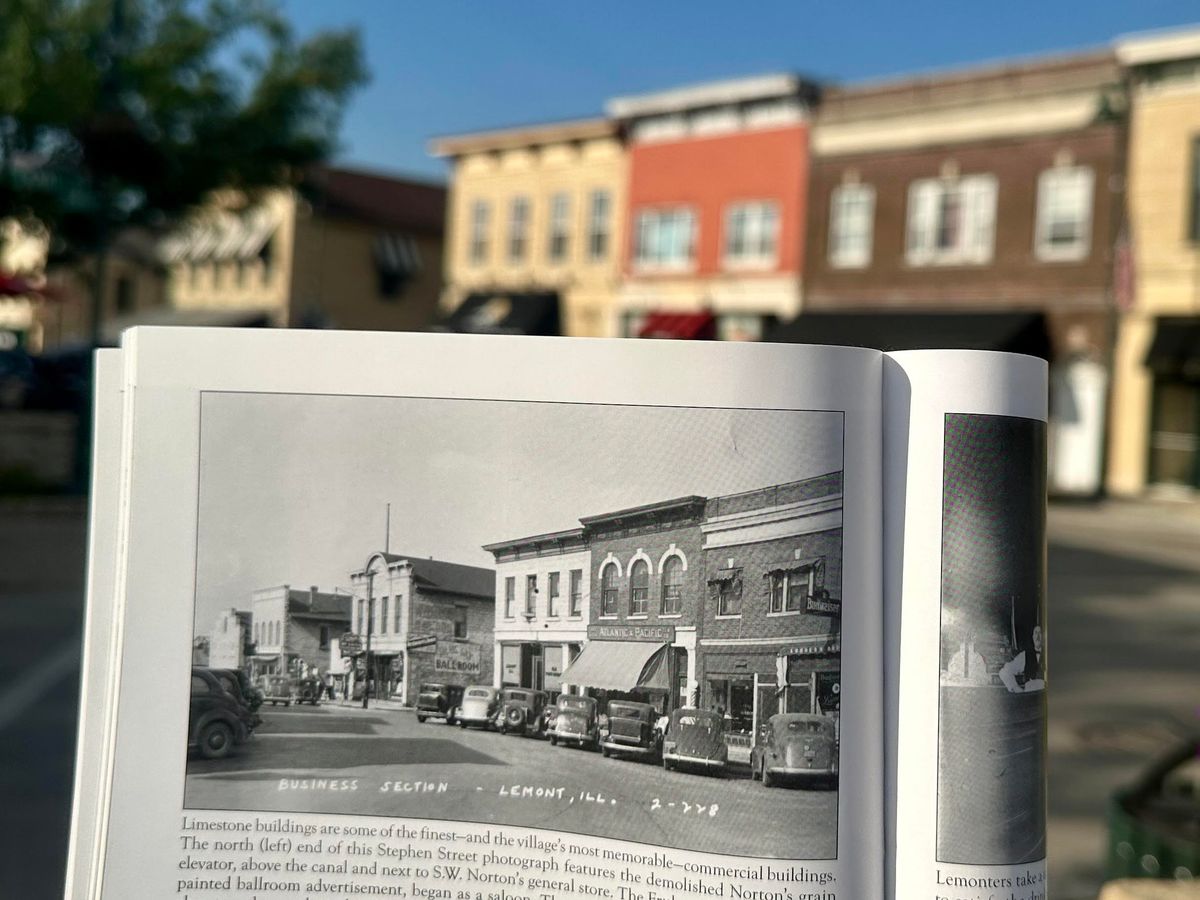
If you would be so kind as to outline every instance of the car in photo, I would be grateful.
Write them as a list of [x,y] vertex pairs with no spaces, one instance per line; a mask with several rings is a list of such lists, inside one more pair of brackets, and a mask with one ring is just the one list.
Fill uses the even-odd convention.
[[720,773],[724,773],[728,759],[728,752],[725,740],[726,728],[725,720],[719,713],[688,707],[683,707],[672,711],[662,745],[662,759],[664,768],[669,770],[681,766]]
[[464,689],[462,685],[439,683],[423,683],[420,688],[416,706],[416,715],[418,722],[423,723],[429,718],[442,718],[448,726],[456,724],[456,714],[463,701]]
[[471,727],[489,728],[493,727],[500,708],[500,690],[488,685],[471,685],[465,688],[457,717],[458,724],[463,728]]
[[223,688],[242,703],[250,714],[250,724],[253,728],[262,722],[261,717],[257,713],[264,699],[261,691],[254,687],[247,675],[239,669],[207,668],[219,680]]
[[287,706],[296,701],[295,685],[292,679],[286,675],[262,675],[259,679],[258,687],[263,691],[264,702],[268,702],[272,705],[282,704]]
[[600,740],[599,709],[597,701],[591,697],[562,694],[558,699],[555,705],[557,712],[553,719],[553,727],[548,730],[549,739],[552,745],[563,744],[574,744],[580,747],[595,750],[600,749]]
[[294,694],[297,703],[309,703],[314,706],[318,704],[324,691],[324,686],[320,679],[314,676],[296,679],[294,686]]
[[824,783],[835,787],[838,779],[838,750],[835,723],[831,717],[813,714],[783,713],[772,716],[760,726],[755,744],[751,751],[751,777],[760,780],[765,788],[777,786],[785,780]]
[[607,708],[607,730],[601,741],[601,751],[605,757],[615,754],[648,757],[656,757],[662,752],[661,734],[656,725],[659,716],[655,707],[647,703],[624,700],[611,700]]
[[500,697],[500,707],[497,717],[498,727],[502,734],[515,733],[530,736],[540,737],[544,735],[546,724],[544,713],[549,698],[545,692],[526,688],[503,688]]
[[227,691],[219,677],[206,667],[194,666],[192,670],[189,716],[188,752],[197,752],[206,759],[220,759],[229,755],[235,746],[248,740],[252,732],[250,709],[239,698]]

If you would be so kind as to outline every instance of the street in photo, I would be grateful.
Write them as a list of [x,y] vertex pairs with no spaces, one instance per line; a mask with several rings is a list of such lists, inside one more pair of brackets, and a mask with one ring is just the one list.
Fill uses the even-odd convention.
[[197,564],[185,809],[393,816],[526,826],[723,854],[794,859],[836,859],[841,710],[843,422],[840,412],[677,408],[423,398],[207,393],[202,401]]

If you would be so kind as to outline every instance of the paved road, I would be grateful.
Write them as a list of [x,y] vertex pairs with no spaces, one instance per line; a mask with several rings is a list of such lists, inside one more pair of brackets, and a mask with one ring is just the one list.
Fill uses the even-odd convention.
[[836,856],[837,791],[765,787],[749,779],[748,769],[735,770],[726,777],[671,771],[646,762],[603,758],[599,753],[550,745],[548,741],[449,726],[435,719],[420,725],[410,712],[324,705],[320,707],[264,707],[262,727],[232,758],[217,761],[189,760],[185,804],[191,808],[375,814],[518,825],[622,838],[657,845],[756,856],[818,859]]

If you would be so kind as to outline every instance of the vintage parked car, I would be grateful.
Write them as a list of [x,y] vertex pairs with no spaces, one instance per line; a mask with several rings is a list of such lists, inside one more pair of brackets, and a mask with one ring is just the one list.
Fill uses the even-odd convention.
[[199,752],[205,759],[218,759],[226,757],[232,750],[234,745],[246,742],[252,733],[252,713],[241,699],[227,691],[216,674],[206,667],[194,666],[192,672],[189,717],[188,750]]
[[751,751],[751,777],[760,779],[765,787],[777,786],[783,779],[821,781],[835,786],[838,779],[838,751],[834,719],[816,714],[782,713],[773,716],[760,726],[756,742]]
[[505,688],[501,691],[500,707],[497,717],[499,729],[503,735],[511,732],[540,737],[545,733],[545,719],[543,714],[548,702],[548,695],[543,691],[521,688]]
[[437,683],[426,683],[421,685],[416,708],[417,721],[423,723],[428,718],[443,718],[448,725],[455,725],[457,711],[463,700],[464,687],[460,685]]
[[625,754],[656,757],[661,751],[661,734],[655,726],[659,716],[654,707],[646,703],[622,700],[611,700],[607,709],[607,734],[602,737],[601,750],[606,757],[612,754]]
[[488,728],[492,727],[498,714],[500,691],[496,688],[486,685],[472,685],[465,688],[457,717],[458,724],[464,729],[469,726]]
[[320,679],[314,676],[297,679],[294,689],[297,703],[309,703],[314,706],[318,704],[324,691],[324,686]]
[[259,686],[264,696],[264,701],[276,705],[281,703],[289,707],[296,699],[294,681],[287,675],[262,675],[259,679]]
[[572,743],[595,750],[600,748],[599,710],[597,701],[591,697],[562,694],[555,705],[557,712],[553,720],[553,727],[548,732],[551,745]]
[[724,772],[728,753],[725,738],[726,727],[723,717],[717,713],[688,707],[683,707],[672,712],[663,740],[662,751],[663,767],[668,770],[680,765],[692,767],[701,767],[709,771]]
[[262,721],[257,712],[264,700],[262,692],[253,686],[248,676],[240,670],[236,669],[210,668],[209,671],[218,679],[225,690],[240,701],[250,711],[252,727],[257,726]]

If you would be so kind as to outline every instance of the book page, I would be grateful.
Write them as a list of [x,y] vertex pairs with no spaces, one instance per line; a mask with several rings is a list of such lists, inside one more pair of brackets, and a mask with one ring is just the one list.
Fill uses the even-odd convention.
[[890,354],[885,360],[885,577],[889,734],[889,854],[894,860],[888,896],[934,900],[1042,900],[1045,896],[1045,781],[1046,695],[1045,626],[1046,364],[1041,360],[1009,354],[956,351],[916,351]]
[[92,472],[107,474],[92,479],[89,500],[89,536],[86,581],[87,600],[84,619],[79,711],[76,739],[75,782],[72,805],[72,827],[66,870],[66,896],[82,895],[94,860],[106,740],[110,737],[106,729],[113,661],[112,647],[116,627],[115,584],[121,479],[120,474],[124,467],[122,431],[122,351],[106,349],[96,352],[93,377]]
[[[259,897],[437,896],[465,900],[591,896],[624,900],[706,896],[788,900],[880,897],[883,883],[880,532],[880,355],[873,351],[783,346],[378,334],[142,329],[126,345],[134,391],[128,551],[123,565],[125,628],[100,896]],[[252,732],[198,727],[198,701],[212,695],[210,676],[236,661],[263,697]]]

